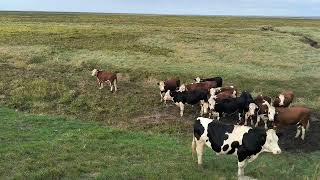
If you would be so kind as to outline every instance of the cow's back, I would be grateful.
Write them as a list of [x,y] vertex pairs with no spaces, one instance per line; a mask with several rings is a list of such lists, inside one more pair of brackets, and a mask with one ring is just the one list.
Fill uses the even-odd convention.
[[169,90],[173,91],[177,89],[180,85],[180,80],[177,78],[173,78],[169,79],[164,82],[165,86],[165,89],[166,91]]
[[311,111],[309,108],[301,107],[292,107],[288,108],[282,107],[276,107],[276,110],[278,113],[276,117],[276,121],[277,121],[283,124],[290,124],[291,122],[293,123],[298,120],[301,120],[302,118],[306,118],[310,117]]
[[206,118],[198,118],[195,123],[194,126],[194,133],[195,137],[199,140],[200,139],[205,142],[207,146],[214,150],[216,153],[223,154],[233,154],[237,152],[237,148],[242,144],[242,140],[243,134],[244,134],[249,131],[250,127],[246,126],[242,126],[226,124],[222,123],[219,121],[213,120]]

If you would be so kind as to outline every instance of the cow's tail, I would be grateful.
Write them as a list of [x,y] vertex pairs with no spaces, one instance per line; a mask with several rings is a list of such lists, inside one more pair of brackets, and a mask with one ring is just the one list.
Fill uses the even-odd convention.
[[194,160],[194,156],[196,153],[196,139],[193,134],[192,145],[191,144],[192,153],[192,157]]

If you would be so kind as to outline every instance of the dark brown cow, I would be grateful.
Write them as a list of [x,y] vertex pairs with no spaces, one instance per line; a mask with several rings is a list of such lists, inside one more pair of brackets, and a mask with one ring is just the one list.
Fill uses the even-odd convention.
[[294,96],[294,95],[293,91],[286,91],[282,92],[278,97],[276,97],[273,103],[274,106],[277,107],[287,107],[292,103]]
[[217,87],[222,87],[222,83],[223,81],[222,77],[218,77],[208,78],[204,78],[202,79],[199,77],[195,78],[194,80],[196,83],[208,81],[215,81],[217,83]]
[[163,101],[164,94],[169,90],[174,91],[180,86],[180,82],[179,78],[171,78],[169,79],[164,81],[160,81],[160,82],[156,84],[158,85],[160,90],[161,102]]
[[226,99],[235,98],[234,94],[227,91],[223,92],[222,92],[216,95],[215,94],[215,99],[218,103],[219,102]]
[[309,129],[309,127],[311,111],[309,108],[301,107],[291,107],[287,108],[281,107],[276,107],[276,114],[274,123],[274,127],[278,129],[279,129],[283,126],[288,125],[297,125],[297,132],[295,138],[299,137],[301,132],[301,139],[304,140],[305,136],[305,131]]
[[223,92],[232,95],[233,98],[236,98],[237,94],[237,91],[234,86],[225,86],[227,87],[223,87],[211,88],[210,91],[210,95],[218,95],[218,94]]
[[101,89],[103,88],[103,83],[104,83],[108,82],[110,86],[110,91],[113,91],[113,87],[115,92],[117,91],[117,73],[115,72],[107,72],[95,69],[93,70],[92,71],[92,76],[96,76],[97,77],[97,81],[100,87],[98,88]]
[[206,82],[195,83],[191,84],[183,85],[178,89],[181,91],[189,91],[200,90],[204,90],[208,91],[212,88],[213,88],[217,87],[217,83],[214,81],[204,81]]

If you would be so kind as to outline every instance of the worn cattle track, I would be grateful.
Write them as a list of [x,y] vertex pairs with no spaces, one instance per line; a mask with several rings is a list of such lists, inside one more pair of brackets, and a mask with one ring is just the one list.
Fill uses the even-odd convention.
[[315,40],[302,33],[298,32],[294,32],[282,31],[278,29],[275,29],[271,26],[264,26],[259,29],[262,31],[271,31],[279,33],[288,34],[292,35],[293,36],[301,37],[300,40],[302,42],[308,44],[312,47],[318,49],[320,48],[320,43]]

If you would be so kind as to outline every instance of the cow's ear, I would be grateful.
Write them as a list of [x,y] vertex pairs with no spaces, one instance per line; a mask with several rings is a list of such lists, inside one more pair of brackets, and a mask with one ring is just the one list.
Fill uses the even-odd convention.
[[159,82],[156,84],[159,85]]

